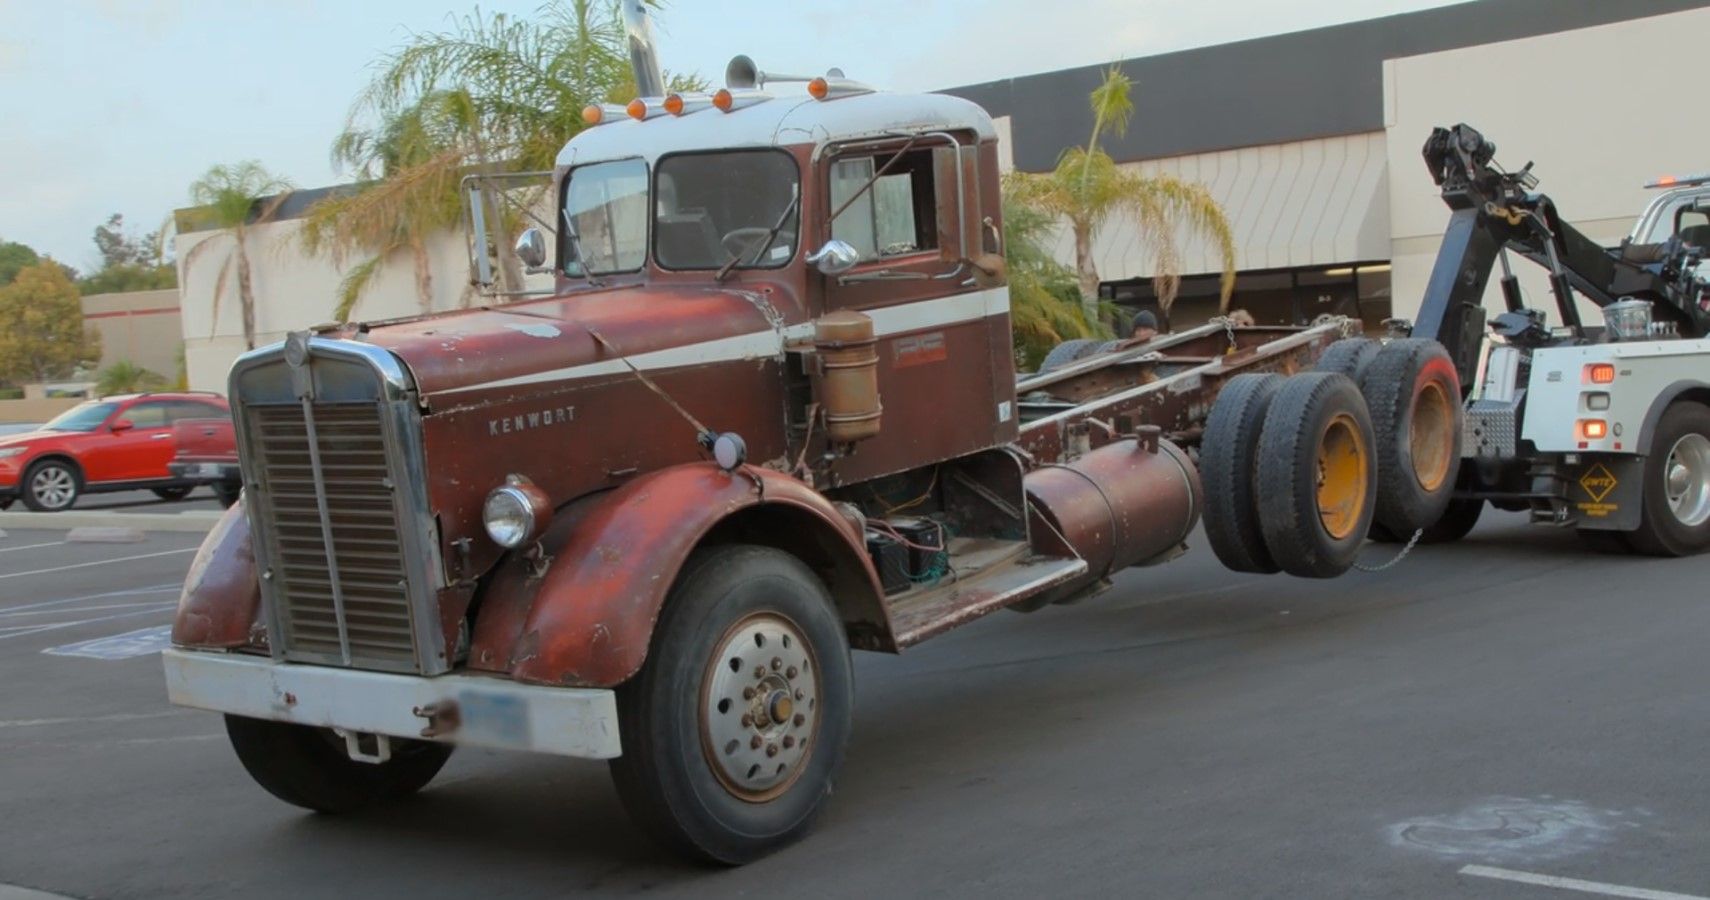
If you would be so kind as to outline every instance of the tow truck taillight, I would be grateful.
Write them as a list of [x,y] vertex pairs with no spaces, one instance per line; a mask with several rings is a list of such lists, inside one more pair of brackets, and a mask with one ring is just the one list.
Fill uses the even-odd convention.
[[1615,365],[1608,363],[1596,363],[1585,366],[1585,379],[1588,383],[1597,384],[1609,384],[1614,381],[1616,373]]

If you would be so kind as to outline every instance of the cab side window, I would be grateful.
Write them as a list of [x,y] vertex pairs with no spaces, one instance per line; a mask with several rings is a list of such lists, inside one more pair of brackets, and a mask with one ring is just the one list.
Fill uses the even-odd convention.
[[1710,211],[1697,208],[1687,208],[1681,210],[1677,215],[1676,233],[1684,242],[1706,250],[1710,250]]
[[145,429],[166,428],[169,422],[169,404],[165,402],[146,402],[133,405],[120,414],[119,418],[128,419],[137,430]]
[[[928,147],[903,154],[889,153],[836,160],[831,167],[831,211],[843,210],[832,223],[832,237],[847,242],[858,251],[863,261],[928,251],[937,249],[937,219],[932,150]],[[871,181],[871,189],[862,190]],[[873,176],[882,171],[876,181]]]

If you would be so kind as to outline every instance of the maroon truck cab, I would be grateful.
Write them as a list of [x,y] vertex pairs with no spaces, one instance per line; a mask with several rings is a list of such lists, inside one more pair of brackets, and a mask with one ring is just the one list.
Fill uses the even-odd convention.
[[554,276],[550,296],[494,297],[486,307],[301,333],[238,359],[229,380],[244,492],[194,562],[165,664],[173,702],[223,712],[245,767],[276,796],[312,809],[339,810],[422,787],[457,743],[609,759],[624,802],[661,842],[698,857],[729,863],[752,859],[800,835],[827,795],[852,723],[849,648],[895,652],[996,610],[1073,600],[1099,590],[1113,571],[1174,556],[1197,521],[1201,489],[1190,458],[1148,421],[1191,434],[1224,355],[1292,367],[1332,333],[1237,335],[1220,327],[1184,338],[1176,361],[1154,355],[1090,380],[1067,374],[1057,397],[1018,397],[1002,254],[997,134],[987,113],[958,97],[884,94],[834,75],[811,81],[807,93],[765,91],[745,58],[736,60],[727,91],[588,111],[589,126],[562,149],[550,193],[558,250],[532,229],[490,257],[482,221],[498,221],[490,195],[472,180],[476,277],[525,266]]

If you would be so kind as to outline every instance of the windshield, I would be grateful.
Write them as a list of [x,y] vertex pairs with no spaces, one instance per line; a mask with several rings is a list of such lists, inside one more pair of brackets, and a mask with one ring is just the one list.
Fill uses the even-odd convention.
[[42,426],[42,430],[84,432],[94,431],[101,426],[116,408],[116,404],[103,402],[90,402],[74,407]]
[[655,253],[659,266],[670,269],[718,269],[735,260],[740,268],[776,268],[786,265],[794,255],[797,242],[799,211],[796,201],[798,176],[795,160],[783,151],[767,149],[671,155],[658,163]]
[[639,270],[645,260],[647,232],[647,166],[641,159],[627,159],[579,166],[571,171],[564,192],[564,224],[570,229],[565,244],[565,270],[571,274],[597,275]]

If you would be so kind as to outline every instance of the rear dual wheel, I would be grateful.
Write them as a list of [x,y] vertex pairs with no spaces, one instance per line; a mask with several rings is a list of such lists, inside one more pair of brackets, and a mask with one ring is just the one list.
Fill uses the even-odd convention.
[[1286,378],[1271,374],[1237,375],[1218,393],[1201,446],[1201,472],[1206,494],[1204,520],[1208,540],[1220,560],[1232,570],[1259,573],[1285,572],[1306,577],[1332,577],[1350,569],[1372,521],[1376,472],[1371,423],[1362,396],[1351,378],[1338,372],[1311,372]]
[[1294,376],[1283,383],[1268,409],[1258,446],[1257,487],[1258,517],[1267,550],[1282,570],[1303,577],[1334,577],[1350,569],[1372,522],[1377,471],[1374,460],[1372,423],[1355,382],[1342,374],[1314,372]]

